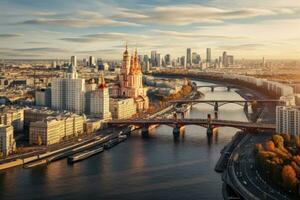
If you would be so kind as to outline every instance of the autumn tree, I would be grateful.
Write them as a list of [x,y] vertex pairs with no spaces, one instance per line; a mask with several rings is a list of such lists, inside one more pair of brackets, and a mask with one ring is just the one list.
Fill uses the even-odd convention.
[[296,173],[294,169],[291,165],[285,165],[282,170],[282,175],[283,185],[287,190],[291,192],[295,192],[297,189],[297,185],[298,187],[299,182],[296,176]]
[[275,149],[275,145],[273,141],[270,140],[266,142],[266,149],[269,151],[274,151]]

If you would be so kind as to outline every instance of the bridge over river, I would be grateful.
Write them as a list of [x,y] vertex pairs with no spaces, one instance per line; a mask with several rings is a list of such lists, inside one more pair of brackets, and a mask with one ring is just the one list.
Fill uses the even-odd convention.
[[207,134],[210,135],[213,133],[213,129],[220,127],[231,127],[240,129],[246,132],[270,131],[275,131],[276,126],[275,124],[271,124],[251,122],[238,121],[224,120],[210,119],[210,117],[206,119],[190,119],[186,118],[182,119],[177,119],[167,118],[163,119],[159,118],[149,119],[131,119],[117,120],[107,123],[112,126],[123,125],[133,125],[142,128],[142,133],[147,135],[149,126],[158,125],[167,125],[173,127],[173,132],[174,136],[178,136],[180,131],[181,127],[189,125],[195,125],[207,128]]

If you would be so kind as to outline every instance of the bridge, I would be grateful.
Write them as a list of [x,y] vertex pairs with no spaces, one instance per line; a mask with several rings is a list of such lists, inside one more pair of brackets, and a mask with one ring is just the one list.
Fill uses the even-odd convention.
[[199,88],[210,88],[212,93],[213,91],[214,93],[214,89],[217,88],[227,88],[227,91],[230,91],[232,87],[233,88],[240,88],[236,85],[226,84],[222,84],[218,85],[219,84],[215,85],[200,85],[196,87]]
[[194,104],[203,103],[208,104],[214,106],[214,111],[218,111],[219,107],[220,107],[227,104],[232,103],[239,105],[244,107],[244,110],[246,114],[248,113],[248,109],[249,103],[253,108],[253,105],[259,105],[267,103],[270,103],[281,104],[286,102],[281,100],[276,99],[258,100],[254,99],[250,100],[202,100],[198,99],[196,100],[173,100],[169,101],[169,103],[176,104]]
[[235,121],[227,120],[223,120],[211,119],[209,114],[207,119],[176,119],[166,118],[160,119],[162,118],[146,119],[133,119],[115,120],[107,123],[112,126],[121,125],[133,125],[142,128],[142,134],[148,134],[148,128],[153,125],[167,125],[173,127],[173,133],[174,137],[179,136],[180,128],[187,125],[195,125],[207,128],[207,135],[211,135],[213,133],[213,129],[219,127],[231,127],[240,129],[244,131],[250,132],[263,131],[274,131],[277,125],[273,124],[258,123],[250,122]]

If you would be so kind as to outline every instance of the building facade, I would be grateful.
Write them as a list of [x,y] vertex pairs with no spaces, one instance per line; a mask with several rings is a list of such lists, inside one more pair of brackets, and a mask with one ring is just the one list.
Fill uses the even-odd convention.
[[68,138],[75,137],[84,133],[83,125],[85,120],[83,116],[78,115],[74,114],[67,114],[61,115],[55,117],[51,116],[39,121],[31,122],[29,130],[29,144],[48,145],[58,143]]
[[288,134],[300,136],[300,111],[299,107],[281,106],[277,106],[276,109],[276,132],[281,133],[286,133]]
[[124,119],[132,117],[135,113],[136,115],[136,104],[133,98],[125,98],[123,99],[111,99],[110,102],[110,110],[113,119]]
[[5,125],[12,125],[15,131],[22,131],[24,127],[24,110],[23,108],[5,107],[4,108],[0,110],[0,124]]
[[102,73],[97,90],[91,92],[90,97],[90,103],[89,109],[90,107],[90,113],[92,116],[106,120],[112,119],[111,118],[111,114],[109,108],[109,92],[107,87],[106,87],[104,78]]
[[0,148],[2,156],[6,156],[13,153],[16,149],[16,145],[13,134],[14,131],[13,126],[9,125],[0,125]]
[[67,73],[67,77],[65,78],[55,78],[52,80],[51,91],[51,105],[52,109],[59,110],[67,110],[78,114],[82,114],[85,110],[85,80],[78,77],[75,66],[71,66],[71,70]]

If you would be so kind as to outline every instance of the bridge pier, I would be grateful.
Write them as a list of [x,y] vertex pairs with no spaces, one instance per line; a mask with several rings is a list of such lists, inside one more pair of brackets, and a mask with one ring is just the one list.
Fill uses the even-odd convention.
[[217,120],[218,118],[218,112],[216,110],[214,113],[214,119]]
[[211,92],[214,92],[214,87],[212,86],[211,88]]
[[227,90],[228,92],[231,91],[231,87],[229,86],[227,86]]
[[208,122],[207,129],[207,136],[210,137],[212,136],[213,132],[213,128],[211,124],[211,119],[212,121],[211,116],[209,113],[207,116],[207,124]]
[[141,133],[142,133],[142,137],[144,138],[148,138],[149,136],[149,127],[144,125],[142,128]]
[[218,112],[218,102],[215,102],[214,109],[215,112]]
[[176,125],[173,130],[173,136],[175,141],[179,140],[180,132],[181,127],[177,125]]
[[244,107],[244,111],[247,115],[248,113],[248,104],[249,103],[245,102]]

